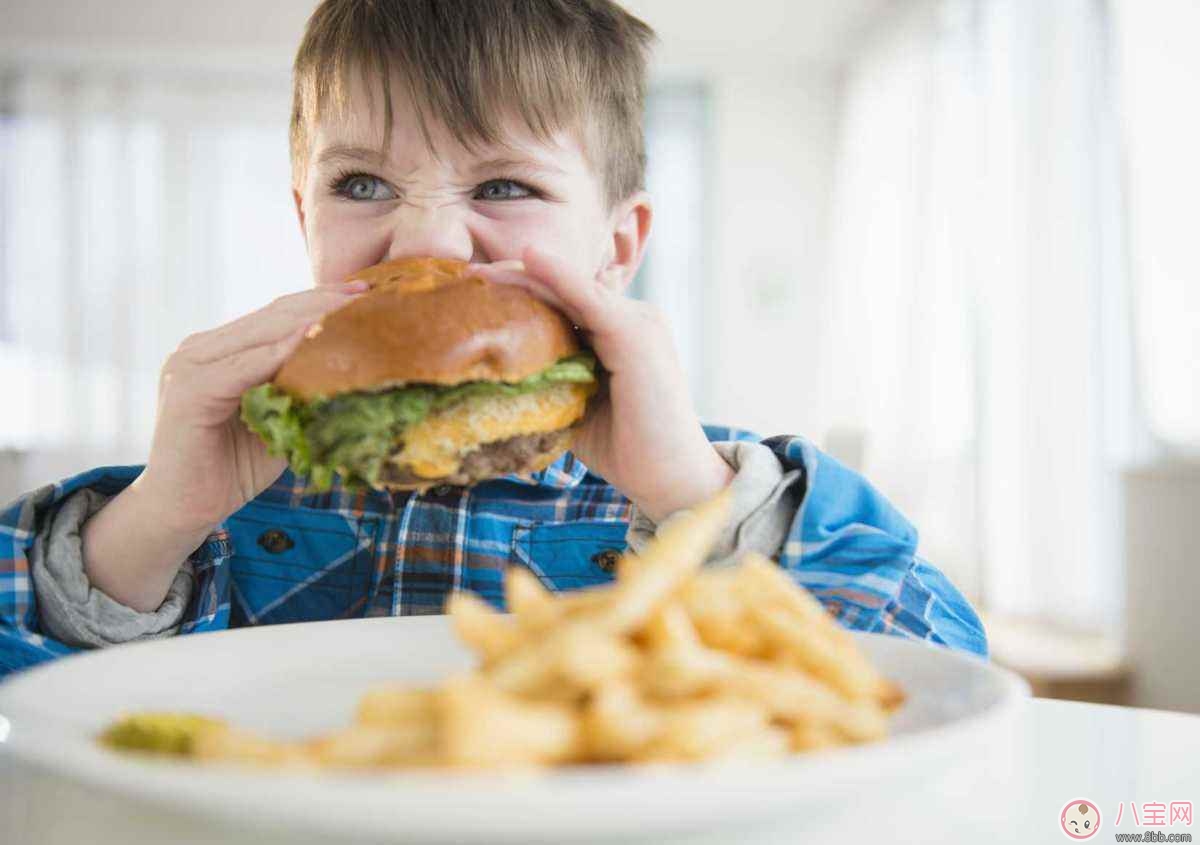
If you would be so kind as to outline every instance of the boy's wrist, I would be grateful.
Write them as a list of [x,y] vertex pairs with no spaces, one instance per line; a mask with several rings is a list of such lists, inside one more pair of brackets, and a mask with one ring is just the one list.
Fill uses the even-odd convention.
[[140,612],[151,612],[159,607],[180,567],[192,552],[202,544],[212,529],[207,527],[181,529],[164,520],[155,491],[140,484],[138,479],[83,524],[81,531],[83,567],[90,583],[116,601]]
[[673,513],[693,507],[714,497],[728,486],[736,475],[735,471],[705,439],[703,449],[698,450],[693,458],[680,460],[673,468],[670,481],[644,497],[634,497],[633,501],[644,515],[657,525]]
[[221,525],[221,521],[192,512],[178,502],[179,492],[169,477],[159,477],[148,465],[141,475],[121,494],[129,499],[127,507],[141,515],[143,519],[152,522],[161,538],[176,537],[182,542],[195,541],[196,546]]

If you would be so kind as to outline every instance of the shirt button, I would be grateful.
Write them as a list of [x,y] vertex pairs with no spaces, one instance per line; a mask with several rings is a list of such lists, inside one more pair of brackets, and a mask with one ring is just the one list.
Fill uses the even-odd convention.
[[277,529],[271,529],[262,533],[257,540],[258,545],[268,552],[274,554],[282,553],[289,550],[294,547],[294,542],[284,531]]
[[606,549],[592,556],[592,561],[601,569],[605,572],[610,574],[614,573],[621,554],[617,549]]

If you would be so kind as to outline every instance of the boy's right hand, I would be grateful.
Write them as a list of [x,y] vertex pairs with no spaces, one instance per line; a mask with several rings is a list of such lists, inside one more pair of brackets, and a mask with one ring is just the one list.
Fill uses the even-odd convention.
[[287,462],[269,455],[261,441],[244,426],[239,417],[241,393],[270,379],[294,350],[312,324],[367,290],[366,283],[357,282],[284,296],[261,309],[224,326],[188,337],[169,358],[161,371],[156,424],[145,472],[82,526],[83,566],[91,584],[120,603],[145,613],[160,607],[180,566],[214,528],[277,479]]
[[281,297],[263,308],[218,328],[188,336],[166,362],[160,376],[156,426],[142,484],[162,505],[163,524],[181,532],[209,531],[260,493],[282,473],[287,461],[269,455],[260,439],[246,428],[238,416],[243,392],[269,380],[298,345],[308,328],[329,312],[337,309],[368,289],[366,283],[354,282],[336,287],[322,287]]

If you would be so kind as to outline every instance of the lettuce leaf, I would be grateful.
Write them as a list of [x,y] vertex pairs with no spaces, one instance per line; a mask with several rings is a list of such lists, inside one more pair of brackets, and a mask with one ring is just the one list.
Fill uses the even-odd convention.
[[352,489],[375,483],[405,428],[420,421],[432,411],[442,409],[467,399],[497,395],[512,396],[545,389],[561,383],[587,383],[595,381],[596,358],[584,353],[560,360],[546,369],[519,382],[471,382],[455,386],[415,385],[378,392],[358,392],[307,402],[295,398],[268,383],[246,391],[242,398],[241,417],[248,427],[262,438],[271,455],[287,458],[294,474],[308,476],[311,488],[328,491],[335,473],[341,473],[345,485]]
[[279,457],[287,457],[292,468],[298,475],[309,475],[311,460],[299,407],[301,403],[268,383],[246,391],[241,398],[241,417],[250,429],[260,436],[267,446],[270,454]]

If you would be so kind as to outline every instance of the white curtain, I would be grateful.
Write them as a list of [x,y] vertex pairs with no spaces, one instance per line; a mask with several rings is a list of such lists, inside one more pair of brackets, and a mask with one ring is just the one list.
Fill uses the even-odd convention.
[[1200,4],[1193,0],[1158,0],[1152,4],[1135,0],[1115,0],[1117,57],[1130,236],[1130,270],[1135,281],[1134,316],[1139,382],[1151,431],[1167,455],[1200,457],[1200,251],[1197,247],[1197,206],[1200,201],[1200,109],[1193,104],[1200,94],[1200,55],[1195,46],[1200,27]]
[[278,294],[309,286],[309,272],[291,202],[286,133],[288,84],[286,75],[139,65],[44,65],[27,61],[0,63],[2,131],[0,138],[0,378],[5,403],[0,419],[0,447],[20,456],[19,466],[0,470],[3,497],[98,463],[143,461],[153,427],[158,367],[187,333],[211,327],[265,303]]
[[1101,0],[945,0],[904,5],[872,31],[848,74],[834,201],[830,290],[824,315],[822,406],[829,429],[860,431],[865,441],[864,470],[919,525],[923,551],[989,611],[1043,617],[1079,629],[1110,627],[1120,605],[1120,534],[1116,471],[1135,441],[1119,167],[1109,68],[1108,20]]

